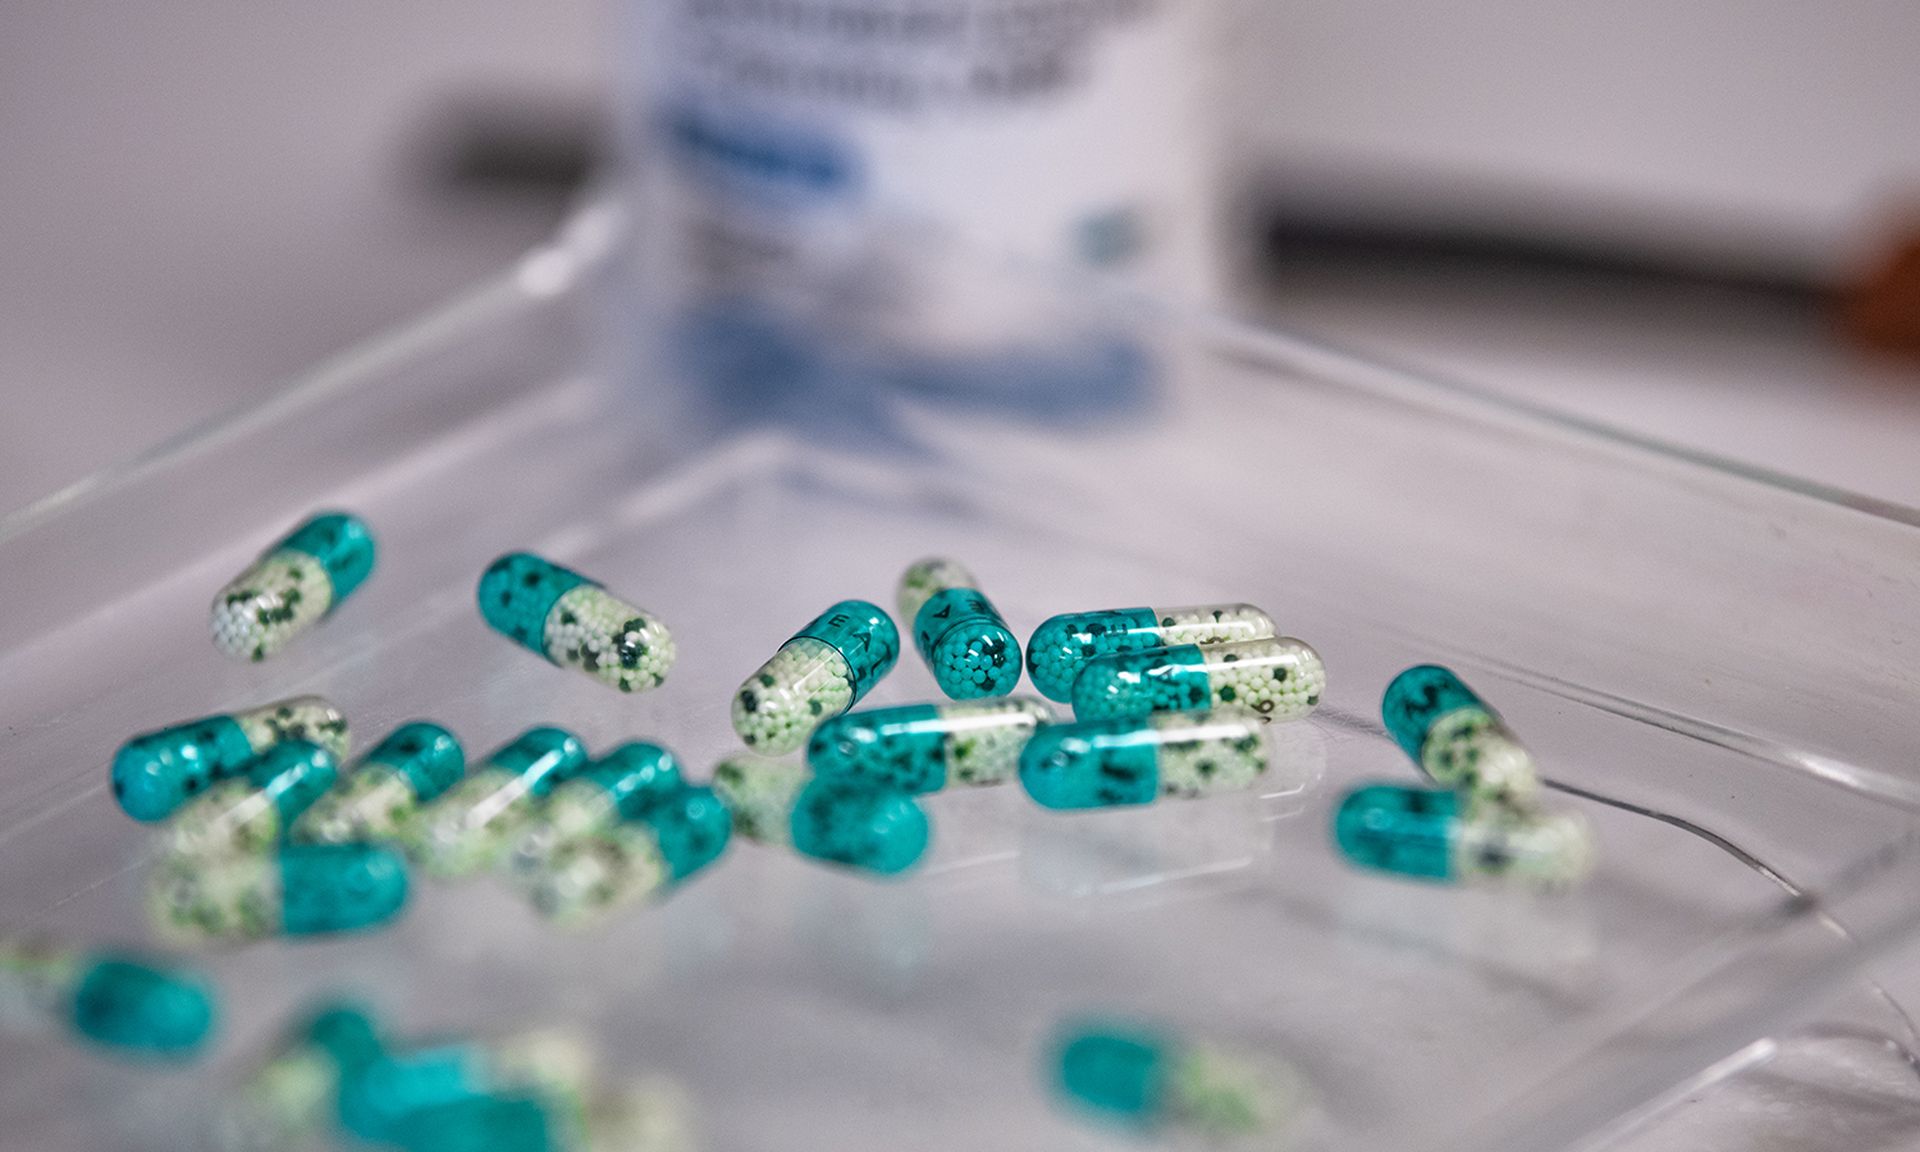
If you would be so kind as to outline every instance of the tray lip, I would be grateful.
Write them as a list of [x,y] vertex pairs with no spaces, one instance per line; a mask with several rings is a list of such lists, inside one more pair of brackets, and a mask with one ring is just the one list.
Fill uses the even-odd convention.
[[[0,547],[64,514],[167,467],[173,460],[197,453],[319,402],[385,365],[424,353],[524,309],[572,292],[621,258],[611,239],[630,234],[618,205],[601,197],[585,202],[546,239],[492,274],[295,373],[259,397],[235,405],[17,508],[0,511]],[[1753,484],[1907,527],[1920,528],[1920,508],[1635,431],[1547,404],[1503,393],[1465,379],[1230,314],[1222,307],[1187,302],[1101,283],[1090,275],[997,254],[986,255],[1008,275],[1055,280],[1062,290],[1092,301],[1110,301],[1129,311],[1190,331],[1204,332],[1251,357],[1268,357],[1320,370],[1322,378],[1349,388],[1394,393],[1427,406],[1446,400],[1527,425],[1732,480]],[[981,259],[979,252],[947,236],[941,240]]]

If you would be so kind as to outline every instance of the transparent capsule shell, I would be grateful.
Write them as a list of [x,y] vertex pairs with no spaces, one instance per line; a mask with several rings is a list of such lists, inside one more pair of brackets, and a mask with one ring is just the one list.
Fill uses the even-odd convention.
[[242,778],[219,783],[181,810],[171,821],[163,838],[163,851],[181,856],[266,852],[275,845],[292,823],[333,787],[339,775],[339,763],[330,751],[306,740],[289,740],[271,747],[255,759]]
[[528,892],[537,910],[562,927],[579,927],[594,923],[618,908],[645,899],[663,896],[722,856],[732,834],[732,814],[718,793],[706,786],[685,785],[668,798],[650,805],[644,813],[624,822],[602,835],[567,840],[532,874]]
[[179,1061],[197,1057],[215,1028],[217,1012],[214,988],[203,975],[187,967],[131,953],[86,953],[56,948],[44,943],[0,944],[0,1003],[15,1002],[87,1041],[135,1058]]
[[382,842],[398,840],[422,806],[431,802],[460,780],[465,773],[465,753],[456,736],[441,725],[416,720],[399,726],[362,758],[335,787],[314,801],[291,825],[288,836],[297,842],[324,843]]
[[549,795],[538,816],[523,833],[511,856],[510,865],[515,872],[533,872],[545,867],[553,853],[565,844],[610,831],[624,820],[639,819],[686,787],[678,760],[662,746],[645,742],[632,742],[616,748],[577,775],[557,786]]
[[1427,664],[1407,668],[1390,683],[1382,699],[1382,721],[1393,738],[1428,778],[1442,787],[1462,790],[1476,797],[1523,807],[1538,793],[1538,780],[1532,757],[1497,714],[1454,673],[1443,666]]
[[866,601],[851,600],[835,603],[784,644],[766,663],[744,682],[734,695],[731,713],[733,726],[745,745],[760,755],[779,755],[801,748],[817,725],[850,709],[896,664],[901,641],[894,623],[881,608]]
[[1017,686],[1022,670],[1021,646],[995,607],[979,589],[977,581],[965,567],[947,558],[929,558],[912,565],[902,578],[897,601],[904,621],[908,621],[918,651],[942,691],[953,699],[965,700],[1006,695]]
[[1236,710],[1208,712],[1168,712],[1139,717],[1051,725],[1040,728],[1021,754],[1020,777],[1029,796],[1044,807],[1063,810],[1146,804],[1164,796],[1188,798],[1249,787],[1269,766],[1270,748],[1264,722],[1254,714]]
[[555,727],[535,727],[491,754],[481,766],[423,810],[407,829],[403,841],[408,855],[438,879],[460,878],[504,863],[541,801],[556,787],[583,771],[590,763],[584,744],[573,734]]
[[712,786],[731,812],[736,835],[768,845],[785,845],[808,857],[882,874],[904,872],[918,862],[929,844],[930,826],[925,814],[906,792],[852,782],[812,778],[800,764],[791,761],[736,757],[722,761],[714,770]]
[[1575,813],[1520,809],[1497,803],[1476,803],[1462,793],[1385,784],[1358,787],[1347,795],[1336,810],[1333,831],[1337,847],[1348,861],[1367,869],[1441,883],[1503,882],[1550,891],[1571,888],[1590,874],[1595,856],[1588,823]]
[[1054,712],[1045,702],[1028,696],[992,700],[910,705],[851,712],[820,725],[808,743],[808,766],[821,778],[866,782],[921,795],[953,785],[983,786],[1003,783],[1017,773],[1020,752],[1039,725],[1055,722]]
[[521,552],[500,556],[483,572],[476,593],[481,615],[492,628],[559,666],[576,669],[621,692],[642,692],[661,685],[678,655],[671,633],[657,617],[618,598],[592,579],[532,554]]
[[1302,641],[1285,636],[1204,646],[1188,645],[1103,656],[1088,662],[1073,682],[1072,705],[1077,720],[1139,716],[1160,712],[1241,708],[1270,721],[1300,720],[1319,705],[1326,683],[1326,670],[1318,652]]
[[409,886],[405,864],[394,851],[375,845],[286,845],[271,854],[164,860],[155,866],[149,897],[150,916],[158,933],[184,944],[328,934],[372,928],[396,916],[406,901]]
[[348,724],[338,708],[319,696],[299,696],[233,714],[214,715],[134,737],[117,751],[110,772],[112,793],[124,811],[139,822],[161,821],[217,781],[238,776],[260,755],[282,740],[307,740],[324,748],[339,759],[347,754]]
[[210,627],[215,646],[228,655],[257,662],[267,658],[336,609],[366,580],[375,565],[376,547],[372,533],[363,520],[345,512],[324,512],[309,518],[268,549],[255,563],[226,585],[213,599]]
[[1279,634],[1270,616],[1249,604],[1222,604],[1169,609],[1132,608],[1063,614],[1045,620],[1029,640],[1026,666],[1036,688],[1048,699],[1064,703],[1070,701],[1073,682],[1087,662],[1100,656],[1184,645],[1209,645],[1268,638]]

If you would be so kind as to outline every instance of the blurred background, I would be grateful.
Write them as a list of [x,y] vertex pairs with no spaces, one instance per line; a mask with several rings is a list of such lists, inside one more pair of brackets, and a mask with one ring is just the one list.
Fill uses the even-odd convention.
[[[1897,261],[1920,227],[1920,7],[1900,0],[1838,0],[1819,6],[1752,5],[1729,0],[1627,0],[1604,6],[1497,0],[1288,0],[1221,8],[1225,28],[1208,51],[1213,112],[1225,133],[1221,194],[1231,310],[1396,362],[1715,454],[1905,503],[1920,502],[1920,371],[1913,356],[1918,271]],[[230,408],[496,270],[554,228],[604,155],[616,76],[627,60],[613,15],[597,0],[283,6],[213,0],[193,6],[9,5],[0,22],[0,508],[18,507]]]

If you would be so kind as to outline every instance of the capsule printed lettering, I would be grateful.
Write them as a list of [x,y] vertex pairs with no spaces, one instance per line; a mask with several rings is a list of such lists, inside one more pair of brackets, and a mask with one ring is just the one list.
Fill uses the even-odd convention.
[[765,755],[779,755],[802,748],[815,726],[850,709],[896,664],[901,641],[894,623],[881,608],[866,601],[851,600],[835,603],[784,644],[760,669],[743,682],[733,698],[732,721],[736,732],[752,751]]
[[364,582],[376,564],[375,540],[363,520],[343,512],[324,512],[309,518],[286,535],[216,595],[211,609],[211,633],[216,647],[230,656],[262,662],[334,610]]
[[502,863],[544,797],[590,764],[586,749],[576,736],[557,727],[531,728],[487,758],[483,764],[420,813],[407,830],[403,841],[410,856],[432,875],[442,879],[466,876]]
[[1069,702],[1075,678],[1088,661],[1106,655],[1185,645],[1209,645],[1260,639],[1278,635],[1273,621],[1264,611],[1244,603],[1166,609],[1134,608],[1057,615],[1043,622],[1030,639],[1027,654],[1028,671],[1036,688],[1051,701]]
[[484,571],[476,591],[480,612],[491,627],[559,666],[575,668],[622,692],[642,692],[662,684],[678,653],[669,630],[656,617],[611,595],[601,585],[580,574],[529,553],[513,553],[498,558]]
[[112,791],[119,805],[133,818],[146,823],[163,820],[215,782],[240,775],[260,755],[283,740],[305,740],[323,747],[337,759],[346,757],[349,726],[339,710],[320,696],[301,696],[236,713],[211,716],[133,738],[117,751],[111,769]]
[[1333,829],[1336,846],[1349,861],[1364,868],[1442,883],[1501,881],[1548,890],[1563,889],[1579,883],[1591,870],[1594,853],[1588,824],[1576,814],[1516,809],[1499,803],[1476,803],[1462,793],[1385,784],[1362,786],[1349,793],[1336,810]]
[[793,762],[735,757],[715,767],[712,784],[731,810],[736,834],[769,845],[787,845],[806,857],[882,874],[897,874],[911,868],[925,853],[931,829],[924,811],[904,792],[852,782],[810,778],[804,768]]
[[1447,668],[1428,664],[1407,668],[1389,684],[1382,701],[1382,718],[1389,733],[1426,776],[1442,787],[1461,790],[1476,798],[1524,807],[1539,791],[1533,759],[1497,714]]
[[217,1013],[212,985],[200,974],[190,969],[130,953],[84,953],[37,943],[0,944],[0,1002],[20,1003],[87,1041],[133,1057],[183,1061],[197,1057],[214,1028]]
[[276,936],[308,936],[362,930],[384,923],[400,911],[408,894],[407,868],[399,855],[379,845],[286,845],[269,854],[165,859],[155,867],[150,893],[150,914],[157,931],[184,944],[248,940]]
[[243,778],[218,783],[172,818],[165,836],[165,851],[180,856],[194,856],[265,852],[278,842],[287,828],[333,786],[339,774],[338,762],[330,751],[306,740],[288,740],[270,748],[253,762]]
[[367,753],[342,782],[313,802],[292,824],[288,835],[296,842],[317,843],[381,842],[399,840],[420,810],[458,782],[465,773],[465,754],[455,735],[437,724],[418,721],[401,725]]
[[1000,784],[1016,775],[1020,753],[1037,727],[1055,721],[1052,709],[1042,701],[1027,696],[994,700],[910,705],[850,712],[816,728],[808,746],[808,766],[820,777],[891,787],[913,794],[931,793],[951,784],[977,786]]
[[1042,726],[1021,754],[1020,777],[1030,797],[1043,806],[1063,810],[1146,804],[1162,796],[1191,797],[1246,788],[1267,769],[1271,752],[1263,721],[1249,712],[1226,710],[1208,713],[1172,712],[1139,717]]
[[918,650],[942,691],[952,698],[962,700],[1006,695],[1018,685],[1022,664],[1020,644],[990,601],[981,593],[971,572],[957,562],[946,558],[929,558],[912,565],[903,576],[897,596],[901,619],[909,623]]

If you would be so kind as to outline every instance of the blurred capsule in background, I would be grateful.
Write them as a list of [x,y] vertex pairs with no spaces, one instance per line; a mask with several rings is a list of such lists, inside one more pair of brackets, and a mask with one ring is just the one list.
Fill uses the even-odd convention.
[[1583,880],[1592,869],[1594,850],[1588,823],[1576,814],[1517,809],[1498,803],[1476,803],[1462,793],[1384,784],[1362,786],[1349,792],[1335,811],[1333,833],[1338,850],[1351,862],[1362,867],[1406,877],[1446,883],[1502,881],[1549,890],[1568,888]]
[[476,592],[480,613],[492,628],[561,667],[574,668],[617,690],[630,693],[649,690],[663,682],[677,656],[674,640],[665,625],[649,613],[611,595],[602,586],[580,574],[529,553],[512,553],[496,559],[483,573]]
[[1017,686],[1022,670],[1022,647],[994,606],[980,590],[973,574],[957,561],[939,557],[920,560],[905,571],[897,594],[901,619],[908,624],[918,650],[941,690],[951,698],[963,700],[1006,695]]
[[211,983],[195,970],[128,952],[92,952],[64,949],[40,942],[0,943],[0,1004],[12,1005],[35,1017],[51,1021],[83,1040],[129,1055],[166,1060],[191,1060],[199,1055],[216,1024],[215,994]]
[[332,611],[366,580],[375,565],[376,549],[372,533],[363,520],[341,511],[314,515],[291,531],[216,595],[211,609],[211,631],[215,646],[230,656],[261,662]]
[[1161,1028],[1129,1019],[1072,1020],[1057,1030],[1046,1060],[1053,1088],[1062,1099],[1084,1113],[1123,1128],[1156,1135],[1183,1132],[1210,1139],[1260,1137],[1269,1140],[1290,1126],[1304,1104],[1300,1077],[1279,1060],[1249,1058],[1200,1041],[1190,1041]]
[[347,754],[348,725],[340,710],[319,696],[301,696],[233,714],[215,715],[134,737],[117,751],[111,769],[111,789],[120,806],[133,818],[147,823],[162,820],[215,782],[238,775],[271,746],[289,740],[305,740],[323,747],[337,759]]
[[1020,753],[1037,727],[1054,721],[1053,709],[1036,698],[1016,697],[999,700],[909,705],[852,712],[820,725],[808,744],[807,765],[822,779],[837,779],[893,787],[916,795],[936,791],[952,784],[977,786],[999,784],[1016,775]]
[[611,831],[624,821],[639,819],[686,787],[678,760],[667,749],[649,742],[633,742],[617,747],[572,778],[555,787],[512,849],[508,865],[519,874],[538,871],[561,847]]
[[1201,711],[1230,707],[1246,710],[1272,722],[1302,719],[1317,707],[1327,684],[1324,665],[1317,652],[1302,641],[1286,636],[1205,646],[1187,645],[1108,655],[1088,661],[1074,681],[1071,696],[1076,720],[1149,715],[1156,712]]
[[800,749],[817,725],[848,710],[891,670],[899,655],[900,639],[896,626],[881,608],[866,601],[851,600],[835,603],[792,637],[735,692],[731,713],[733,726],[744,743],[757,754],[774,756]]
[[234,942],[276,936],[310,936],[369,929],[391,920],[407,902],[408,881],[405,863],[394,850],[371,844],[288,845],[265,854],[161,859],[153,869],[149,891],[149,912],[156,931],[180,943]]
[[1520,744],[1498,715],[1450,670],[1439,665],[1418,665],[1404,670],[1388,686],[1382,700],[1382,719],[1388,732],[1427,777],[1442,787],[1460,790],[1478,798],[1519,806],[1531,802],[1539,787],[1531,755]]
[[798,853],[823,861],[881,874],[897,874],[911,868],[923,856],[931,836],[926,815],[907,793],[894,789],[842,781],[811,778],[800,764],[788,761],[735,757],[721,762],[714,770],[712,785],[732,813],[735,831],[744,838],[770,845],[788,845]]
[[436,878],[454,878],[467,876],[503,863],[540,803],[556,786],[579,774],[591,763],[583,743],[571,733],[555,727],[535,727],[495,751],[478,768],[425,809],[409,825],[404,842],[410,856]]
[[1140,717],[1051,725],[1040,727],[1021,754],[1020,776],[1027,793],[1043,807],[1066,810],[1144,804],[1163,796],[1190,797],[1247,788],[1268,768],[1269,745],[1263,721],[1252,714],[1234,709],[1214,712],[1172,712]]
[[293,822],[288,835],[297,842],[320,843],[382,842],[399,839],[423,806],[436,799],[460,780],[465,772],[464,751],[453,733],[434,723],[416,721],[401,725],[376,745],[335,787],[317,799]]
[[728,845],[733,829],[731,812],[713,788],[685,784],[668,798],[650,803],[645,811],[597,834],[564,839],[535,860],[516,856],[516,872],[539,913],[561,926],[572,928],[591,924],[617,908],[642,899],[663,896],[718,859]]
[[271,747],[252,762],[242,778],[218,783],[172,818],[163,837],[164,851],[181,857],[265,852],[281,839],[285,830],[336,783],[339,763],[330,751],[306,740],[290,740]]
[[1169,609],[1133,608],[1061,614],[1044,621],[1030,638],[1027,653],[1027,668],[1036,688],[1049,700],[1069,702],[1074,681],[1087,662],[1104,655],[1186,645],[1209,645],[1266,638],[1278,635],[1273,621],[1265,612],[1249,604],[1223,604]]

